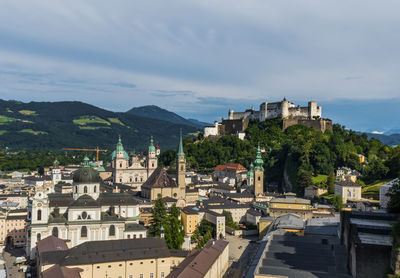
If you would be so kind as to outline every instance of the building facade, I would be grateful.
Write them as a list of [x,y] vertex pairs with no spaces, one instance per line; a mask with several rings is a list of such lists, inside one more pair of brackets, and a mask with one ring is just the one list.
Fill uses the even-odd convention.
[[146,230],[143,226],[138,224],[139,218],[139,206],[137,201],[128,193],[104,193],[100,192],[100,178],[98,172],[92,169],[89,164],[89,159],[85,158],[83,165],[80,169],[74,172],[73,179],[73,194],[60,194],[44,191],[37,191],[33,197],[31,209],[31,222],[27,247],[27,252],[32,259],[35,255],[35,251],[36,243],[43,238],[52,235],[70,241],[71,247],[78,245],[84,242],[96,240],[122,239],[133,238],[142,238],[146,237]]
[[130,157],[124,149],[122,142],[120,137],[115,150],[112,154],[112,160],[113,182],[125,184],[134,187],[139,191],[141,190],[141,186],[151,175],[158,166],[158,160],[156,154],[156,149],[154,145],[153,138],[150,139],[150,144],[148,150],[147,157],[142,157],[138,155],[134,155]]

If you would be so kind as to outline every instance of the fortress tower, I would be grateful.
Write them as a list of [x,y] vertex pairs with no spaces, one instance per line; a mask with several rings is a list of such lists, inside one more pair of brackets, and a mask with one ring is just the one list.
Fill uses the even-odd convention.
[[262,195],[264,191],[264,185],[263,187],[264,179],[264,174],[263,161],[262,159],[260,146],[258,146],[257,151],[256,159],[254,162],[255,165],[254,170],[254,194],[255,196]]
[[151,137],[150,142],[149,149],[148,147],[147,165],[148,176],[150,176],[153,171],[158,167],[157,162],[158,161],[156,155],[156,148],[154,145],[153,137]]

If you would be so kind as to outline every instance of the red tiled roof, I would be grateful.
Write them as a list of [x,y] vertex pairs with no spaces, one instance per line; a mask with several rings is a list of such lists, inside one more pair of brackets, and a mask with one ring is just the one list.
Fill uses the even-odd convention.
[[46,237],[45,239],[40,240],[37,244],[37,249],[39,254],[43,252],[53,251],[64,250],[68,250],[65,240],[60,239],[57,237],[51,235],[51,236]]
[[42,277],[45,278],[81,278],[80,274],[83,270],[84,269],[76,268],[70,268],[62,266],[55,264],[55,265],[44,271],[43,270]]
[[226,170],[227,166],[225,165],[218,165],[215,167],[215,171],[221,171]]
[[229,169],[235,170],[237,171],[242,170],[246,171],[247,170],[244,166],[239,163],[233,163],[229,164],[226,166],[228,170]]

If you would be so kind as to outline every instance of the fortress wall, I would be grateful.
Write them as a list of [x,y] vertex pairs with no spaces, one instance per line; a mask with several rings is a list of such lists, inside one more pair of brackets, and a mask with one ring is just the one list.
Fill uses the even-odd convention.
[[289,108],[289,116],[292,117],[303,117],[308,118],[309,116],[309,108],[307,107],[295,107],[293,108]]
[[329,119],[316,119],[318,120],[310,119],[295,119],[289,118],[291,119],[284,119],[282,129],[285,130],[289,127],[294,125],[298,125],[298,124],[310,127],[320,131],[324,132],[328,130],[332,131],[333,129],[332,121]]
[[222,131],[221,129],[221,134],[219,135],[233,135],[237,133],[238,132],[243,132],[247,128],[249,123],[249,119],[242,119],[238,120],[223,120],[222,125],[224,126],[224,130]]

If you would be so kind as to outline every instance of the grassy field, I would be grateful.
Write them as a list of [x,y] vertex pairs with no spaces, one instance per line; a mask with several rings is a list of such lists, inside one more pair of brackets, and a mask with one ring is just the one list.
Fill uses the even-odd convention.
[[16,121],[14,120],[16,119],[12,118],[6,116],[0,115],[0,122],[4,123],[11,122]]
[[370,195],[379,194],[379,190],[380,186],[386,183],[391,180],[383,180],[385,181],[380,181],[376,183],[369,185],[366,186],[362,188],[362,194]]
[[111,125],[109,122],[99,117],[95,116],[81,116],[80,118],[76,119],[73,120],[73,123],[78,125],[83,126],[91,124],[100,124]]
[[324,183],[327,179],[328,175],[317,175],[316,177],[312,177],[312,180],[314,184],[319,184]]
[[0,130],[0,135],[2,135],[6,133],[8,131],[6,130]]
[[36,111],[30,110],[19,110],[21,111],[17,111],[21,114],[26,115],[35,116],[37,115]]
[[29,133],[35,135],[46,135],[49,133],[42,131],[35,131],[31,129],[23,129],[18,132],[26,133]]
[[116,124],[118,124],[122,126],[125,126],[125,124],[121,122],[118,118],[108,118],[109,122]]
[[110,129],[110,127],[106,126],[79,126],[79,129],[84,130],[93,130],[102,129],[107,128],[105,129]]

